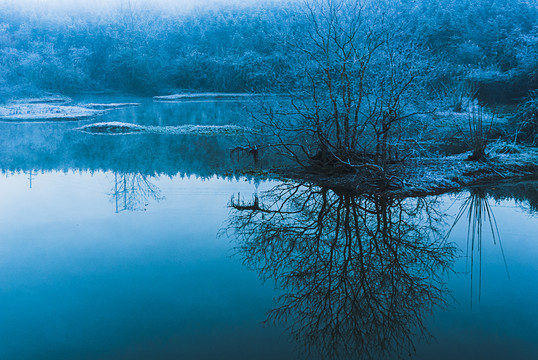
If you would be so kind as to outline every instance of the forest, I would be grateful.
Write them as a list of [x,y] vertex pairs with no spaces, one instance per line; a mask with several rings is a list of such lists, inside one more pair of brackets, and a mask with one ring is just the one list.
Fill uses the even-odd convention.
[[[175,88],[191,91],[260,92],[285,91],[297,87],[301,74],[294,45],[302,38],[309,21],[302,2],[264,2],[254,5],[223,5],[213,8],[197,8],[187,12],[170,13],[166,8],[148,8],[134,3],[130,6],[125,2],[112,11],[76,12],[45,11],[41,8],[30,8],[6,3],[0,4],[0,83],[4,95],[17,91],[40,90],[74,94],[84,91],[101,91],[112,90],[152,96]],[[429,81],[440,92],[455,92],[466,84],[477,88],[479,99],[490,102],[513,102],[525,97],[538,86],[538,11],[536,2],[529,0],[483,0],[473,1],[423,0],[411,1],[388,1],[384,6],[398,17],[400,37],[406,37],[420,45],[434,63]]]
[[0,0],[0,319],[0,360],[7,359],[220,359],[292,360],[303,359],[412,359],[417,360],[538,359],[538,243],[533,235],[538,231],[538,0]]
[[[291,103],[265,110],[263,124],[273,135],[270,146],[278,142],[283,154],[300,164],[320,172],[345,172],[364,167],[385,174],[388,166],[418,152],[443,150],[438,137],[472,151],[469,160],[482,160],[492,137],[535,146],[538,126],[538,4],[531,0],[468,0],[315,1],[280,1],[196,7],[181,12],[141,2],[123,1],[106,10],[65,11],[5,3],[0,5],[0,94],[4,99],[53,93],[70,96],[101,93],[130,94],[142,96],[205,92],[279,94],[291,95]],[[435,127],[446,119],[446,113],[465,115],[463,122],[451,124],[449,128],[459,133],[456,138],[445,129],[435,132]],[[491,126],[500,117],[506,120],[499,126]]]

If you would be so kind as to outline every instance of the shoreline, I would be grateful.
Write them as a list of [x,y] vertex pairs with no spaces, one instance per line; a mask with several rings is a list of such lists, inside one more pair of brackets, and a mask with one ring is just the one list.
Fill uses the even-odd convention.
[[480,161],[466,160],[470,152],[452,156],[436,157],[409,160],[395,164],[389,164],[385,183],[379,176],[368,171],[334,175],[322,175],[309,172],[305,169],[293,167],[273,169],[273,171],[261,171],[267,176],[290,181],[308,182],[338,191],[360,194],[377,194],[386,196],[407,197],[417,197],[441,194],[458,191],[475,186],[493,184],[509,184],[527,180],[538,180],[538,149],[524,146],[504,143],[494,143],[488,147],[488,155],[486,160]]

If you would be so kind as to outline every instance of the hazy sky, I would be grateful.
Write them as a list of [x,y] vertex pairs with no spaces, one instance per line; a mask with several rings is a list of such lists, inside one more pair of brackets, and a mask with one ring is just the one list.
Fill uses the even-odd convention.
[[6,3],[11,5],[45,7],[49,8],[71,10],[79,8],[89,9],[106,8],[111,8],[121,6],[129,6],[129,2],[134,7],[141,7],[145,8],[152,7],[161,7],[173,9],[184,9],[219,4],[226,4],[237,3],[241,4],[248,3],[256,3],[262,1],[250,0],[0,0],[0,3]]

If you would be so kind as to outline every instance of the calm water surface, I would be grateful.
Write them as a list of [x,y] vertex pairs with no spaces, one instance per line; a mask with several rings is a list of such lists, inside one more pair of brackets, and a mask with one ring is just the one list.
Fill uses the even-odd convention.
[[[232,176],[237,170],[257,168],[250,158],[231,158],[228,153],[238,138],[153,135],[95,136],[71,130],[83,123],[0,123],[0,359],[296,359],[308,353],[309,358],[351,358],[482,359],[538,359],[538,250],[537,183],[525,183],[517,186],[477,189],[455,195],[402,200],[354,196],[312,186]],[[143,99],[144,106],[114,111],[93,121],[119,121],[161,126],[188,124],[248,124],[248,104],[230,103],[155,104]],[[459,213],[461,218],[447,235]]]

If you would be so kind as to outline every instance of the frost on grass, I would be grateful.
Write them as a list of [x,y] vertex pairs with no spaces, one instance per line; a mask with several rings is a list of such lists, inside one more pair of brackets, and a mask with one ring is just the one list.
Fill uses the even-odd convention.
[[142,104],[138,103],[92,103],[68,106],[64,104],[72,99],[61,97],[45,97],[47,98],[24,99],[13,101],[9,104],[0,107],[0,120],[28,121],[35,120],[78,120],[90,118],[99,115],[108,110],[112,110],[125,107],[138,106]]
[[502,142],[498,142],[488,145],[486,159],[482,161],[467,161],[471,152],[438,158],[420,158],[412,167],[408,164],[397,172],[403,187],[397,191],[408,195],[429,194],[460,189],[465,186],[469,186],[484,183],[494,183],[506,180],[534,176],[538,170],[538,150],[525,146]]
[[88,133],[95,134],[129,134],[145,132],[145,127],[134,124],[129,123],[115,122],[102,122],[100,123],[95,123],[83,126],[76,129],[76,130]]
[[83,126],[76,129],[83,132],[95,134],[120,134],[145,133],[176,135],[195,135],[204,136],[227,135],[239,135],[247,132],[251,132],[251,130],[246,128],[232,125],[218,126],[204,126],[194,125],[172,126],[166,126],[162,127],[158,126],[142,126],[130,123],[114,122],[102,122]]
[[83,106],[90,109],[101,110],[109,110],[127,107],[131,107],[140,106],[143,104],[139,103],[87,103],[89,104],[84,104]]
[[80,106],[75,106],[55,105],[44,103],[26,103],[22,104],[11,104],[3,106],[0,106],[0,120],[30,121],[33,120],[79,120],[93,117],[102,113],[102,111],[87,108]]
[[66,104],[72,102],[72,99],[68,97],[59,95],[49,95],[51,96],[47,96],[36,98],[27,98],[12,100],[11,103],[18,104]]
[[240,135],[249,132],[253,132],[250,129],[243,127],[232,125],[225,125],[221,126],[211,125],[207,126],[197,125],[185,125],[181,126],[163,126],[165,127],[149,126],[145,128],[150,132],[165,134],[175,134],[180,135],[187,134],[208,136],[217,135]]
[[244,93],[200,93],[198,94],[177,94],[162,96],[155,96],[152,98],[156,101],[170,102],[193,101],[203,101],[226,100],[247,100],[251,98],[259,96],[258,94]]

